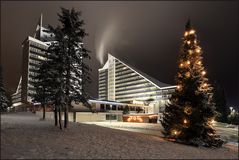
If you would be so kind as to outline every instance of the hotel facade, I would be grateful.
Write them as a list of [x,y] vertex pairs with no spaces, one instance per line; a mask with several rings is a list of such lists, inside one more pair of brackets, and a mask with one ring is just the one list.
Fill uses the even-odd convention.
[[122,103],[135,104],[142,104],[149,106],[147,113],[150,114],[156,114],[163,111],[167,103],[169,103],[169,99],[171,95],[175,90],[176,86],[169,85],[161,82],[155,79],[124,62],[115,57],[108,53],[108,59],[103,68],[99,69],[99,86],[98,90],[99,94],[99,100],[113,101]]
[[23,41],[22,46],[22,70],[21,75],[16,91],[12,96],[12,99],[13,107],[22,106],[26,106],[31,105],[33,104],[32,99],[33,101],[33,94],[35,94],[34,81],[34,77],[38,74],[38,70],[41,62],[46,60],[47,59],[45,53],[47,50],[50,44],[54,39],[52,35],[48,33],[44,32],[44,30],[48,30],[42,26],[42,18],[43,20],[42,14],[37,25],[36,31],[34,36],[29,36]]

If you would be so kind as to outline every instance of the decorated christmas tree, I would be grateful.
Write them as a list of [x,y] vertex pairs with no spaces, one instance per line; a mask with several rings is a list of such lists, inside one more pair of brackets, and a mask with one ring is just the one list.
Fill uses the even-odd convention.
[[199,45],[199,41],[197,39],[196,31],[191,25],[189,20],[186,25],[183,39],[183,43],[180,49],[179,57],[178,62],[178,71],[176,77],[176,81],[177,87],[170,100],[172,102],[166,106],[161,123],[164,128],[163,133],[166,137],[175,140],[175,141],[198,146],[205,146],[210,147],[212,146],[219,147],[224,143],[215,132],[212,126],[212,122],[214,121],[214,105],[212,101],[212,88],[208,81],[206,77],[207,73],[203,66],[202,49]]

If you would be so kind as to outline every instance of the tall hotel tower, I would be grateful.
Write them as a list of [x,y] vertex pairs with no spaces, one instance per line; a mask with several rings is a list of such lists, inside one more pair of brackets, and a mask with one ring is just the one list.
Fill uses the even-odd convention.
[[133,67],[123,62],[112,55],[108,54],[108,59],[103,68],[99,69],[99,100],[113,101],[132,104],[143,103],[148,103],[151,109],[151,113],[156,113],[163,109],[164,109],[166,103],[168,103],[172,92],[175,90],[176,86],[172,86],[161,82],[136,69]]
[[33,85],[34,81],[33,78],[36,74],[37,76],[37,71],[39,67],[40,62],[46,60],[45,54],[44,54],[48,48],[49,44],[54,40],[52,35],[48,33],[47,33],[43,31],[47,29],[42,26],[42,14],[39,21],[39,22],[37,26],[35,34],[33,37],[29,36],[23,41],[22,46],[22,54],[23,58],[22,65],[22,72],[18,85],[16,92],[12,95],[12,102],[14,107],[17,106],[23,106],[27,105],[32,104],[32,96],[35,92],[35,89]]

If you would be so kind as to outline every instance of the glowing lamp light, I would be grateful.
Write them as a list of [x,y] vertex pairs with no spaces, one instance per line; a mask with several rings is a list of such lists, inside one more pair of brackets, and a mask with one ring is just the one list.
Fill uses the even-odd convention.
[[212,119],[208,121],[210,122],[209,123],[212,125],[213,125],[217,122],[213,119]]
[[207,85],[207,83],[205,83],[204,82],[203,87],[206,87]]
[[195,30],[191,30],[190,29],[189,34],[194,34],[195,32]]
[[178,66],[183,67],[183,63],[179,63],[181,64]]
[[181,89],[181,85],[177,85],[177,89]]
[[190,44],[192,42],[188,41],[187,40],[187,44]]
[[186,32],[185,31],[184,36],[187,36],[188,34],[188,32]]
[[201,63],[201,61],[198,61],[197,64],[200,65]]
[[179,131],[174,129],[174,130],[171,131],[171,134],[175,136],[177,136],[180,132]]
[[205,75],[207,73],[204,71],[202,71],[202,75]]
[[190,63],[189,59],[187,62],[188,66]]

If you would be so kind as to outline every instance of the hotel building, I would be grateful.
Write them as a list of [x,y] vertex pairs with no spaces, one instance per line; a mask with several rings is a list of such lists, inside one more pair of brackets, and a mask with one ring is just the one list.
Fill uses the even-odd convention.
[[22,46],[22,54],[23,58],[22,65],[22,71],[20,79],[17,88],[16,92],[12,95],[12,99],[13,107],[31,105],[32,103],[32,97],[35,92],[35,89],[33,85],[34,81],[33,77],[38,74],[39,65],[41,62],[46,60],[45,53],[47,51],[48,47],[53,40],[54,40],[53,35],[45,32],[43,31],[47,29],[42,26],[42,14],[39,21],[39,22],[37,26],[35,34],[33,37],[29,36],[23,41]]
[[135,104],[145,104],[149,106],[147,113],[150,114],[154,114],[164,110],[165,104],[169,103],[169,98],[171,97],[171,93],[175,90],[176,86],[169,85],[161,82],[155,79],[124,62],[113,56],[108,53],[108,59],[103,68],[99,69],[99,100],[114,101],[122,103]]

